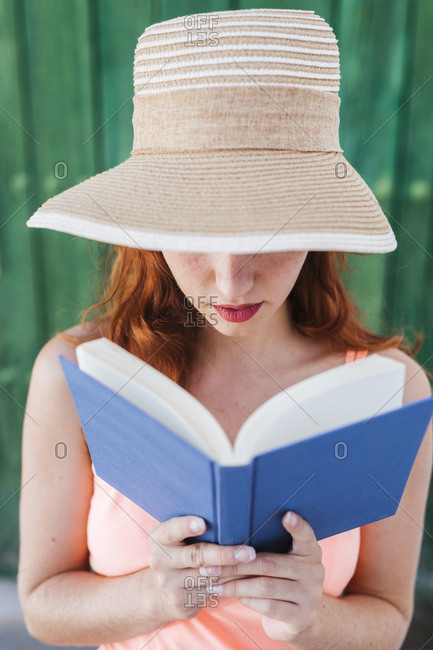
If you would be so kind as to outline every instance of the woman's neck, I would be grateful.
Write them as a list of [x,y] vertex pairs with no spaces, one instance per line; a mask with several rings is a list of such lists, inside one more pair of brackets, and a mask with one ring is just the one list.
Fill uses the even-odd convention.
[[211,324],[201,328],[196,343],[197,358],[201,365],[207,364],[220,370],[230,368],[232,372],[247,372],[252,363],[256,362],[265,368],[277,366],[284,349],[284,358],[291,356],[296,364],[296,359],[303,357],[310,345],[302,334],[297,331],[291,320],[291,308],[283,304],[263,328],[255,330],[252,334],[242,334],[242,324],[240,324],[238,335],[229,335],[217,330]]

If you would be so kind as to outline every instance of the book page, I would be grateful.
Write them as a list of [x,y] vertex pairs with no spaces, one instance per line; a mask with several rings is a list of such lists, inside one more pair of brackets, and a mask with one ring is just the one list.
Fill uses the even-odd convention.
[[404,364],[378,354],[374,354],[353,363],[342,365],[309,378],[281,392],[266,402],[249,417],[242,427],[235,442],[236,456],[239,462],[246,462],[257,454],[294,442],[311,437],[330,430],[398,408],[402,405],[406,368]]
[[192,395],[178,384],[165,375],[105,337],[78,345],[76,351],[79,368],[141,409],[200,450],[216,460],[232,453],[232,447],[225,433],[213,415]]
[[402,405],[406,365],[375,353],[351,364],[345,364],[317,374],[282,391],[262,404],[243,424],[236,438],[234,449],[219,423],[204,405],[170,378],[108,339],[103,337],[77,346],[76,351],[80,369],[110,388],[204,453],[222,465],[237,465],[247,463],[256,455],[374,415]]

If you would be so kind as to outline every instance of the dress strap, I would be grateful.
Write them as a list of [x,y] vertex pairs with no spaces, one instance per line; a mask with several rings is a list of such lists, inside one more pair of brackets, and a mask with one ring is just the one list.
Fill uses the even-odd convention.
[[349,363],[366,357],[368,353],[368,350],[358,350],[348,349],[346,352],[345,363]]

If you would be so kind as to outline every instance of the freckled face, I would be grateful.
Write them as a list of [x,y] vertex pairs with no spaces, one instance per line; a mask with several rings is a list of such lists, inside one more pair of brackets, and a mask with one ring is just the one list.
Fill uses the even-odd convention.
[[[224,331],[239,331],[239,328],[252,328],[254,323],[266,323],[283,304],[294,286],[309,251],[289,251],[257,254],[193,253],[170,251],[163,251],[163,255],[180,289],[194,306],[205,316],[209,323]],[[231,304],[258,303],[263,301],[262,307],[250,320],[239,323],[231,323],[221,318],[212,305]]]

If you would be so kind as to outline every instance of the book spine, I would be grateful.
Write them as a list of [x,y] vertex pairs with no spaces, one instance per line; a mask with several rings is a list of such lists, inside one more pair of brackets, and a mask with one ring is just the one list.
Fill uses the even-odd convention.
[[214,470],[217,524],[217,541],[219,545],[247,544],[251,534],[251,519],[255,458],[249,464],[237,466],[222,466],[214,463]]

